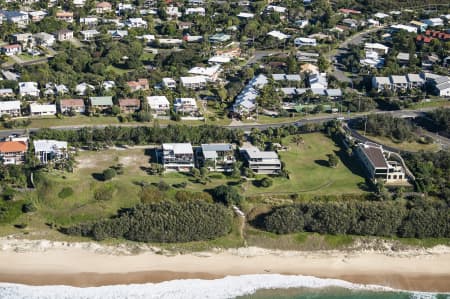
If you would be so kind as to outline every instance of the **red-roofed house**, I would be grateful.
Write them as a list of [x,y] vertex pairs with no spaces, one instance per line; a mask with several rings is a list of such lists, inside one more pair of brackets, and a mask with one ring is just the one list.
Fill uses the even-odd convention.
[[60,108],[60,112],[64,114],[65,113],[67,113],[71,111],[79,113],[84,113],[85,111],[85,104],[83,99],[62,99],[59,106]]
[[339,12],[343,13],[344,14],[361,14],[361,11],[354,10],[352,9],[342,8],[338,10],[340,11]]
[[59,20],[64,21],[70,23],[72,23],[74,19],[73,18],[73,12],[72,12],[61,11],[56,13],[56,19]]
[[127,82],[127,84],[130,88],[132,92],[140,90],[149,90],[149,84],[147,79],[142,79],[142,78],[135,81],[131,81]]
[[27,150],[27,145],[25,142],[19,141],[3,141],[5,142],[0,142],[0,159],[1,163],[6,164],[21,164],[24,160],[25,154]]
[[119,105],[121,113],[132,113],[138,111],[140,108],[140,100],[138,99],[131,98],[127,98],[125,99],[120,99],[119,101]]
[[422,34],[417,36],[416,39],[417,42],[429,43],[430,41],[434,39],[438,39],[442,41],[450,41],[450,33],[446,33],[441,31],[427,30]]
[[7,56],[17,55],[21,53],[22,52],[21,48],[22,49],[20,44],[14,44],[10,45],[5,45],[1,47],[1,53],[5,54]]
[[112,9],[112,4],[108,2],[100,2],[96,4],[96,13],[100,14],[110,12]]

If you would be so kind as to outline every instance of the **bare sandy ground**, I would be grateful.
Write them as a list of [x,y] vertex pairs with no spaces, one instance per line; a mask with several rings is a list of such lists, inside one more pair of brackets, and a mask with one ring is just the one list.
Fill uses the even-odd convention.
[[56,242],[43,240],[34,241],[9,238],[0,238],[0,281],[38,285],[61,284],[79,286],[94,286],[116,284],[155,282],[183,278],[192,278],[211,279],[231,275],[275,273],[311,275],[325,278],[337,278],[359,283],[376,284],[397,288],[411,290],[450,292],[450,247],[438,246],[431,249],[419,249],[397,252],[365,250],[348,252],[338,251],[317,251],[311,252],[270,250],[252,247],[183,254],[171,253],[145,245],[130,245],[104,246],[93,242],[79,243]]

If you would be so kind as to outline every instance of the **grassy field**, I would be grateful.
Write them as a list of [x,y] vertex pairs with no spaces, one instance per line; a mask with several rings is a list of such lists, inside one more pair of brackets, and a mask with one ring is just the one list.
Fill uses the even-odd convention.
[[[438,151],[439,149],[439,145],[435,143],[427,144],[423,144],[415,141],[413,142],[405,142],[399,143],[393,142],[390,138],[386,137],[378,136],[374,136],[367,134],[367,138],[368,138],[378,143],[402,150],[413,152],[424,151]],[[363,134],[363,131],[359,131],[360,134]]]
[[110,116],[90,117],[82,115],[78,115],[73,117],[67,117],[59,118],[55,117],[47,118],[33,118],[30,127],[37,128],[46,128],[54,126],[65,126],[88,125],[99,125],[118,124],[119,122],[118,118]]
[[[328,194],[353,193],[364,193],[359,186],[365,182],[362,171],[358,162],[348,157],[332,140],[320,133],[303,134],[304,144],[297,145],[290,142],[291,137],[286,138],[282,143],[289,145],[289,150],[284,152],[280,152],[280,156],[290,174],[290,179],[278,178],[273,178],[274,182],[272,186],[268,188],[259,188],[254,186],[251,182],[247,183],[246,195],[264,194],[289,193]],[[327,163],[327,155],[335,152],[340,159],[338,166],[334,168],[329,167]]]

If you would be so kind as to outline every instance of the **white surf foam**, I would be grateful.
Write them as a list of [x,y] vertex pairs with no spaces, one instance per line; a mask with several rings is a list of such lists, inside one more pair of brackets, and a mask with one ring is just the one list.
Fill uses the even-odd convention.
[[5,299],[95,299],[120,299],[124,298],[141,299],[150,299],[154,298],[163,299],[174,299],[181,298],[185,299],[196,298],[212,298],[217,299],[234,298],[238,296],[251,294],[260,289],[278,289],[303,287],[310,288],[340,287],[349,289],[383,291],[393,291],[393,289],[385,287],[373,285],[364,285],[356,284],[341,280],[333,279],[322,279],[310,276],[269,274],[255,275],[229,276],[221,279],[209,280],[194,279],[176,280],[159,283],[155,283],[124,285],[117,285],[97,287],[81,288],[66,286],[31,286],[18,284],[4,283],[0,283],[0,298]]

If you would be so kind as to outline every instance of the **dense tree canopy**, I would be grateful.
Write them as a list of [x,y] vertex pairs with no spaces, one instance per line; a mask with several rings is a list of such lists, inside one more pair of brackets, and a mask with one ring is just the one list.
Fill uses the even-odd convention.
[[306,231],[333,234],[343,234],[410,237],[420,238],[431,237],[450,237],[450,209],[439,202],[434,203],[424,201],[406,206],[398,202],[319,202],[315,201],[276,208],[269,214],[264,217],[264,225],[266,230],[281,234]]
[[92,237],[96,240],[102,240],[108,238],[124,238],[129,240],[147,242],[185,242],[214,239],[229,233],[231,226],[231,221],[232,217],[230,211],[222,205],[218,204],[207,203],[203,201],[193,200],[195,201],[179,202],[166,201],[152,204],[141,204],[120,213],[116,218],[105,220],[101,220],[95,223],[83,224],[63,229],[63,232],[72,235],[79,235]]

